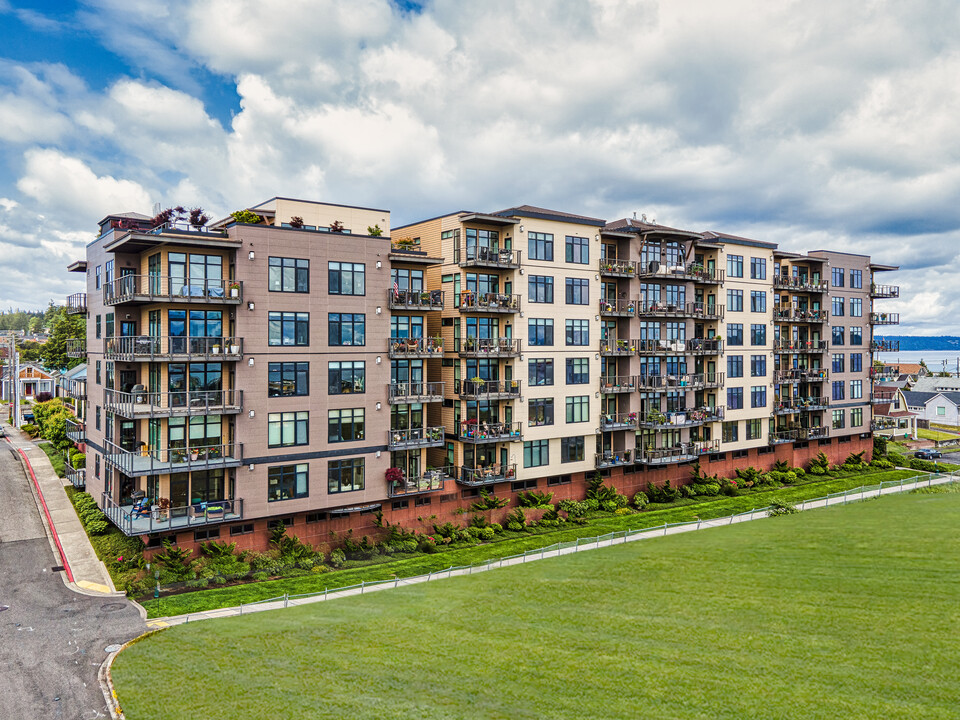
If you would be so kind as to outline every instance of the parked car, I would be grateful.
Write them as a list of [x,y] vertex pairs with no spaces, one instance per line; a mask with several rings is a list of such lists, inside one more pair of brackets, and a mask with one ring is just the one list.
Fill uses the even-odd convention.
[[3,427],[1,425],[0,428],[0,438],[4,437],[5,435],[5,431]]
[[942,458],[942,454],[940,451],[933,449],[928,448],[919,450],[914,453],[914,457],[927,460]]

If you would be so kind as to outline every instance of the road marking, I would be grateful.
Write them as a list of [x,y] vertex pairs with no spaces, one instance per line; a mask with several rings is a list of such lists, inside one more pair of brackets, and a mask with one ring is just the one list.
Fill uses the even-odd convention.
[[106,594],[112,594],[112,591],[105,585],[85,580],[80,580],[76,582],[78,586],[88,590]]

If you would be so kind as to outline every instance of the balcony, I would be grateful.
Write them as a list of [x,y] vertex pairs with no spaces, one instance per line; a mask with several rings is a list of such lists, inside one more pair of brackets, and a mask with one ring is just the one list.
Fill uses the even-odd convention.
[[443,351],[443,341],[442,337],[413,338],[409,337],[405,338],[391,337],[389,341],[389,349],[388,354],[390,358],[419,358],[442,357]]
[[824,397],[811,396],[809,397],[796,397],[780,402],[775,402],[772,414],[777,415],[821,411],[828,408],[828,400]]
[[870,313],[870,321],[871,325],[899,325],[899,313]]
[[66,302],[66,314],[70,315],[77,314],[85,314],[87,311],[87,293],[76,293],[67,297]]
[[638,348],[641,342],[657,342],[655,341],[641,341],[629,339],[610,338],[601,338],[600,345],[600,354],[607,357],[630,356],[636,354]]
[[459,432],[459,439],[464,442],[475,444],[485,444],[503,442],[518,441],[522,440],[522,426],[521,422],[509,423],[494,421],[478,421],[471,419],[460,423]]
[[878,417],[871,421],[870,429],[874,432],[888,430],[892,430],[900,428],[900,424],[896,419],[883,417]]
[[69,379],[62,382],[62,385],[65,395],[75,400],[86,400],[86,380]]
[[150,510],[135,513],[132,505],[120,505],[105,493],[101,497],[101,506],[108,519],[128,536],[153,534],[235,521],[243,519],[243,499],[229,499],[199,503],[193,505],[173,507],[162,511],[154,505]]
[[821,354],[827,350],[829,344],[825,341],[819,340],[800,340],[776,339],[774,342],[774,351],[778,353],[804,353]]
[[781,430],[770,432],[768,439],[768,443],[772,445],[778,444],[789,443],[797,441],[806,441],[814,439],[822,439],[828,437],[829,431],[828,427],[819,427],[793,429],[789,430]]
[[878,386],[874,386],[870,400],[871,404],[887,404],[895,402],[898,388]]
[[638,317],[675,317],[692,318],[700,320],[717,320],[722,319],[724,312],[724,305],[708,304],[696,302],[691,302],[678,305],[663,303],[640,303],[637,312]]
[[462,381],[458,393],[462,399],[492,400],[501,399],[519,399],[521,389],[521,380],[482,380],[474,379]]
[[632,261],[621,260],[608,258],[601,258],[599,262],[599,272],[602,277],[617,277],[632,278],[636,276],[636,263]]
[[461,466],[459,475],[457,482],[463,485],[474,487],[492,484],[502,482],[513,481],[516,477],[516,464],[512,464],[504,465],[496,464],[490,466],[478,468],[472,468]]
[[65,434],[67,438],[78,445],[85,442],[85,428],[84,423],[67,417],[66,422]]
[[86,472],[85,468],[75,468],[71,465],[69,456],[64,455],[64,463],[65,477],[74,487],[82,490],[85,486],[85,476]]
[[724,373],[694,373],[696,374],[672,375],[642,375],[638,377],[638,384],[643,389],[666,390],[695,390],[720,387],[723,383]]
[[879,368],[875,367],[871,367],[869,373],[870,378],[883,380],[884,379],[889,380],[896,379],[900,374],[900,369],[899,365],[884,365]]
[[724,417],[725,406],[703,406],[685,410],[665,412],[654,410],[640,416],[638,426],[647,429],[667,429],[700,426],[706,423],[722,421]]
[[433,402],[442,402],[444,393],[444,382],[404,382],[402,383],[390,383],[388,402],[392,404],[424,403]]
[[521,265],[521,251],[479,246],[468,246],[462,249],[460,267],[480,267],[498,269],[518,269]]
[[86,358],[86,338],[70,338],[65,340],[65,349],[67,357],[76,358]]
[[604,317],[630,317],[634,316],[637,310],[638,303],[634,300],[622,299],[599,300],[599,314]]
[[724,281],[724,271],[707,268],[698,263],[670,265],[662,264],[657,261],[649,261],[646,265],[640,264],[637,275],[641,279],[659,279],[691,281],[700,284],[715,284],[722,285]]
[[521,296],[516,294],[464,292],[457,294],[456,299],[457,306],[461,312],[468,313],[518,313],[521,308]]
[[521,340],[513,338],[478,338],[469,337],[455,339],[455,348],[461,358],[506,358],[519,357],[521,350]]
[[870,347],[871,352],[899,352],[899,341],[880,340],[880,341],[875,340],[871,342]]
[[207,279],[176,277],[156,275],[125,275],[103,285],[103,303],[107,306],[126,304],[163,302],[168,303],[192,303],[226,305],[238,305],[242,300],[242,283],[226,279]]
[[422,476],[410,478],[406,477],[389,485],[388,490],[389,498],[423,494],[431,492],[442,491],[446,480],[454,478],[454,468],[450,467],[428,469]]
[[774,322],[787,323],[824,323],[829,321],[829,312],[825,310],[814,310],[780,306],[774,308],[773,313]]
[[604,394],[612,394],[633,392],[637,387],[637,380],[636,376],[602,376],[599,381],[599,391]]
[[774,370],[774,383],[785,384],[789,383],[810,382],[826,382],[829,378],[829,372],[825,369],[815,369],[794,368],[783,370]]
[[444,446],[445,427],[434,426],[388,431],[388,448],[390,451]]
[[693,442],[682,443],[670,448],[647,448],[643,450],[637,447],[636,456],[636,463],[648,465],[663,465],[695,461],[700,455],[719,452],[719,441],[691,441]]
[[195,360],[218,361],[238,361],[242,358],[243,338],[233,337],[129,336],[123,337],[106,338],[104,344],[105,359],[109,360],[150,362],[155,361],[190,361]]
[[870,297],[873,299],[883,299],[898,298],[900,294],[900,290],[899,286],[889,285],[883,285],[871,284],[870,293]]
[[773,275],[773,284],[775,289],[779,289],[800,292],[822,293],[829,291],[829,283],[825,281],[820,281],[803,277],[793,277],[781,275]]
[[607,451],[595,454],[595,468],[601,469],[631,465],[634,464],[633,456],[635,452],[631,448],[618,451]]
[[439,311],[444,309],[444,292],[440,290],[425,291],[413,290],[388,290],[387,304],[389,309],[417,312]]
[[150,449],[145,445],[137,452],[127,450],[109,441],[104,442],[104,460],[106,465],[117,469],[129,477],[220,469],[238,467],[242,462],[242,445],[238,443],[208,445],[186,448],[174,448]]
[[715,355],[723,353],[723,340],[718,338],[691,338],[686,341],[686,353],[694,355]]
[[600,414],[600,427],[601,431],[635,430],[638,425],[638,412],[624,412],[626,413]]
[[123,392],[107,389],[104,392],[104,406],[106,410],[126,419],[142,419],[187,416],[214,415],[229,415],[241,412],[243,405],[243,390],[194,390],[175,392],[153,392],[144,390],[139,392]]

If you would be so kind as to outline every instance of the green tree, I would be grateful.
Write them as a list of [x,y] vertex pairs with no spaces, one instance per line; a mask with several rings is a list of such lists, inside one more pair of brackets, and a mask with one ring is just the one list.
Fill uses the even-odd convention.
[[86,319],[79,315],[67,315],[65,307],[60,306],[51,322],[51,334],[49,340],[42,346],[41,356],[46,368],[63,371],[75,367],[84,361],[79,358],[71,358],[66,355],[66,339],[86,337]]

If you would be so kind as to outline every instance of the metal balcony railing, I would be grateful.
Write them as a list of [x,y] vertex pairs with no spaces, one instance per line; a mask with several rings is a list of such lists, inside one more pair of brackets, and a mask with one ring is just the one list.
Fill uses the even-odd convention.
[[468,486],[478,486],[515,480],[517,467],[515,463],[506,465],[496,464],[480,468],[461,466],[457,483]]
[[600,351],[603,356],[628,356],[636,354],[642,342],[658,342],[656,341],[642,341],[631,339],[624,339],[613,337],[601,338],[600,345]]
[[723,340],[719,338],[691,338],[686,341],[686,352],[690,354],[699,355],[707,355],[722,354],[723,350]]
[[606,394],[611,394],[631,392],[637,389],[637,376],[601,376],[599,380],[599,392]]
[[638,383],[641,388],[650,389],[683,390],[694,390],[709,387],[718,387],[723,384],[724,373],[693,373],[695,374],[672,375],[638,375]]
[[78,445],[85,442],[85,427],[84,423],[74,419],[67,418],[65,422],[65,434],[67,438]]
[[636,451],[636,461],[641,464],[652,465],[658,465],[678,463],[696,460],[700,455],[719,452],[719,441],[691,441],[667,448],[655,448],[651,447],[642,449],[638,447]]
[[792,369],[778,370],[774,370],[774,383],[780,383],[813,382],[821,382],[829,379],[829,372],[825,369],[790,368]]
[[82,358],[86,357],[86,338],[70,338],[66,340],[65,348],[67,356],[73,358]]
[[432,468],[425,471],[421,476],[413,477],[405,477],[388,485],[388,496],[393,497],[399,497],[411,495],[416,495],[443,490],[446,480],[455,478],[455,468],[449,467]]
[[468,337],[455,339],[455,350],[462,357],[476,357],[493,358],[498,357],[505,358],[518,356],[521,351],[521,343],[520,339],[503,337],[499,338],[479,338]]
[[872,299],[898,298],[900,294],[900,290],[899,286],[891,285],[885,285],[871,284],[870,295]]
[[104,392],[104,407],[119,416],[128,419],[155,418],[177,416],[235,414],[241,412],[243,405],[243,390],[195,390],[164,392],[141,391],[137,392],[123,392],[107,389]]
[[510,423],[495,421],[480,421],[469,420],[460,422],[459,431],[459,439],[467,443],[479,444],[518,441],[522,439],[522,423],[518,422]]
[[606,451],[595,454],[595,467],[598,469],[630,465],[634,464],[634,449],[625,449],[618,451]]
[[599,261],[599,272],[601,276],[612,277],[635,277],[636,273],[636,263],[632,261],[620,260],[613,258],[601,258]]
[[173,359],[239,361],[243,354],[243,338],[234,337],[130,336],[109,338],[104,339],[104,353],[106,359],[130,361],[148,361]]
[[870,323],[873,325],[895,325],[899,324],[899,313],[875,313],[870,313]]
[[724,305],[712,303],[690,302],[682,304],[658,303],[651,303],[639,303],[637,313],[639,317],[685,317],[704,320],[717,320],[722,319],[724,312]]
[[828,437],[830,428],[817,426],[817,427],[772,431],[768,437],[768,444],[778,444],[816,439],[822,439]]
[[242,461],[242,445],[238,443],[210,444],[179,448],[151,448],[143,443],[138,451],[127,450],[109,441],[104,441],[104,460],[107,465],[113,467],[130,476],[154,475],[226,468],[239,466]]
[[212,304],[240,304],[243,296],[243,283],[227,279],[209,279],[154,275],[147,275],[127,275],[117,278],[103,285],[103,303],[108,306],[126,303],[147,302],[182,302]]
[[871,352],[899,352],[900,346],[899,341],[880,340],[880,341],[875,340],[871,343],[870,348]]
[[499,269],[518,269],[521,265],[521,251],[499,248],[491,248],[480,246],[466,246],[461,249],[461,259],[459,263],[461,267],[483,267]]
[[387,304],[390,309],[395,309],[413,311],[438,311],[444,309],[444,291],[440,290],[387,290]]
[[445,428],[440,426],[423,427],[388,431],[388,449],[393,450],[442,446],[444,442]]
[[811,396],[807,397],[796,397],[781,401],[775,401],[772,414],[776,415],[818,411],[825,410],[828,406],[828,401],[825,397],[817,396]]
[[645,264],[639,263],[637,275],[642,279],[647,278],[665,278],[673,280],[686,280],[702,284],[723,284],[725,271],[707,268],[699,263],[680,264],[674,265],[663,264],[658,261],[650,261]]
[[66,314],[85,314],[87,310],[87,293],[76,293],[67,297],[66,302]]
[[642,414],[639,418],[638,426],[646,429],[691,427],[724,420],[725,406],[702,406],[683,410],[662,412],[655,410]]
[[773,275],[773,282],[774,288],[790,290],[798,292],[813,292],[820,293],[829,291],[829,283],[815,279],[780,275]]
[[441,357],[443,353],[443,337],[437,337],[415,338],[411,337],[401,338],[392,336],[389,340],[389,357],[393,358],[414,357],[420,358],[433,357]]
[[600,416],[600,427],[601,431],[614,431],[630,429],[637,429],[639,414],[635,412],[611,413],[602,413]]
[[774,351],[781,353],[812,353],[819,354],[827,350],[829,344],[825,341],[819,340],[793,340],[781,338],[774,341]]
[[489,293],[468,292],[457,293],[456,303],[461,312],[474,313],[480,312],[487,313],[512,313],[519,312],[521,308],[521,296],[517,294]]
[[798,308],[778,306],[774,308],[773,313],[774,322],[824,323],[829,321],[829,312],[825,310],[800,309]]
[[521,380],[480,380],[474,379],[462,381],[458,393],[462,398],[491,399],[514,399],[520,397],[521,389]]
[[101,508],[109,520],[128,536],[143,535],[235,521],[243,518],[243,499],[239,498],[207,501],[190,505],[171,507],[162,509],[153,501],[146,510],[136,511],[133,505],[120,505],[104,492],[101,496]]
[[621,299],[599,300],[599,312],[601,316],[608,317],[632,317],[636,313],[638,305],[637,300]]
[[85,467],[73,467],[68,456],[64,454],[64,464],[65,478],[75,487],[82,490],[85,486],[85,480],[86,472]]
[[389,395],[388,399],[391,404],[397,404],[427,402],[442,402],[444,393],[444,382],[402,382],[400,383],[392,383],[389,387]]

